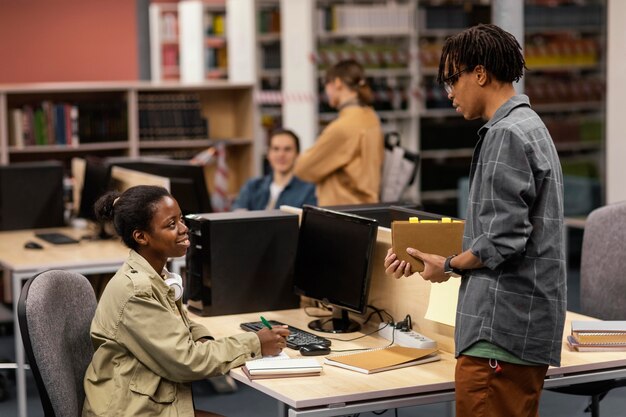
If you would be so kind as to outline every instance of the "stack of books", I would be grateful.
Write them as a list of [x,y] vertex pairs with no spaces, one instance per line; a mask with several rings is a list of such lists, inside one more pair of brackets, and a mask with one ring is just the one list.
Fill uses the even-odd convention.
[[594,351],[598,352],[605,351],[626,351],[626,321],[572,321],[571,333],[568,337],[568,344],[572,350],[583,351]]

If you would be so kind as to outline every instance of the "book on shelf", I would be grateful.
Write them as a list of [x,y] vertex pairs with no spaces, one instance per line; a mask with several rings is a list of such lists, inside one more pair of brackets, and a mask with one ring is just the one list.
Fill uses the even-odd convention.
[[622,351],[626,351],[626,343],[590,343],[580,344],[574,336],[569,335],[567,338],[567,343],[571,350],[582,352],[599,352]]
[[324,363],[330,365],[340,367],[362,373],[369,374],[411,366],[440,360],[439,356],[436,348],[430,349],[422,349],[398,346],[389,346],[389,347],[374,349],[356,353],[333,355],[325,358]]
[[322,366],[316,359],[310,358],[282,358],[277,360],[267,359],[259,359],[246,362],[242,369],[244,373],[250,380],[259,379],[281,378],[288,377],[315,376],[319,376],[322,370]]
[[606,345],[610,344],[626,346],[626,321],[572,321],[571,328],[571,337],[580,345]]

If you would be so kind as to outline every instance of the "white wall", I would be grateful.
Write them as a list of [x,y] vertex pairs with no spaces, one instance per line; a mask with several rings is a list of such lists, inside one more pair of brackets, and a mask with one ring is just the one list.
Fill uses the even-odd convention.
[[624,22],[626,18],[626,0],[608,0],[607,5],[607,111],[606,138],[606,202],[611,203],[626,200],[626,26]]

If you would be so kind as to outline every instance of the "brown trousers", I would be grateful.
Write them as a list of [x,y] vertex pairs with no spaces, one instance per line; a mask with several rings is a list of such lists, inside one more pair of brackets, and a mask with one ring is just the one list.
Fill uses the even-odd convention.
[[[476,357],[460,355],[457,360],[455,375],[456,417],[538,417],[539,400],[548,366],[531,366],[519,365]],[[495,370],[496,362],[499,366]]]

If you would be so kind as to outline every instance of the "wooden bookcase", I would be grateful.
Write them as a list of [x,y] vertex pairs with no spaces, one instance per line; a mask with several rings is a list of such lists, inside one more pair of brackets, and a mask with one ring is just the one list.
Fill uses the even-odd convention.
[[[98,156],[126,156],[137,157],[157,154],[177,158],[186,158],[219,142],[227,144],[227,161],[229,168],[229,193],[234,195],[248,178],[261,172],[255,157],[253,85],[217,80],[195,84],[183,84],[176,82],[151,83],[147,82],[44,83],[40,84],[0,85],[0,164],[8,164],[13,162],[52,159],[61,160],[68,164],[71,157]],[[115,114],[124,130],[122,137],[117,130],[115,140],[108,140],[106,133],[88,144],[81,141],[77,144],[15,145],[12,136],[12,111],[27,106],[39,106],[44,101],[76,105],[80,110],[81,106],[111,106],[122,110]],[[208,137],[191,139],[162,137],[158,140],[141,140],[139,133],[139,99],[144,94],[188,94],[198,97],[202,116],[209,121]],[[212,166],[208,166],[207,176],[212,189]]]

